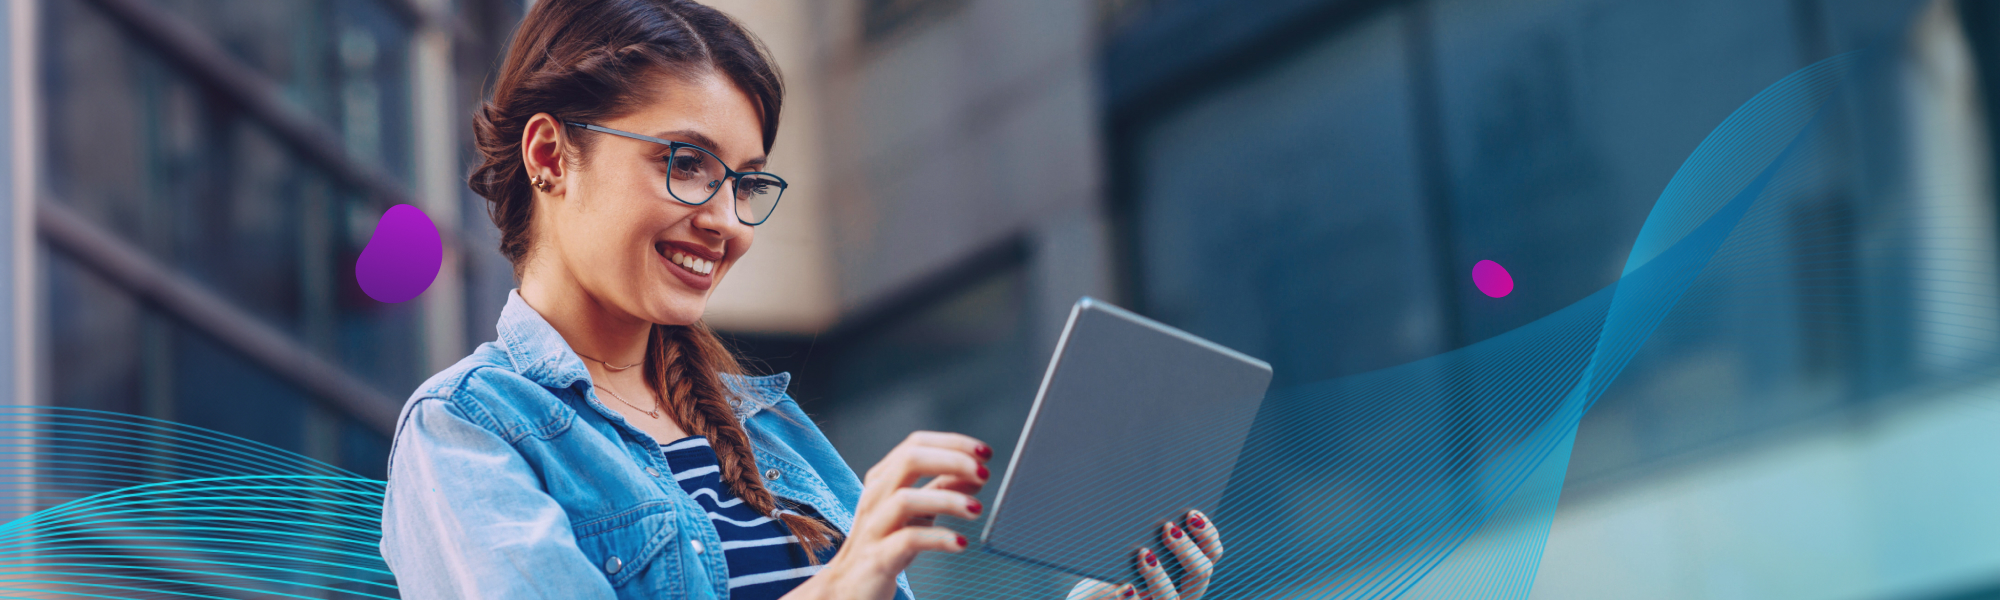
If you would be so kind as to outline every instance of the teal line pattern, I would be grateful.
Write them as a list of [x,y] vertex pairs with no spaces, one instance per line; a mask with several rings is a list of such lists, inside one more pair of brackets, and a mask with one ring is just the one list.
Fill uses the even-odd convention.
[[9,407],[0,413],[0,508],[9,518],[0,528],[0,595],[50,598],[397,598],[393,579],[378,551],[384,482],[358,476],[310,458],[218,432],[120,413],[45,407]]

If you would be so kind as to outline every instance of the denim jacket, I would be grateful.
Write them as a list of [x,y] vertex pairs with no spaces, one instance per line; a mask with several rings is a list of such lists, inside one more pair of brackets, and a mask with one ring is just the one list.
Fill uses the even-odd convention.
[[[552,327],[513,291],[497,324],[498,338],[422,384],[402,409],[391,450],[380,551],[396,577],[402,598],[727,599],[729,574],[720,541],[704,510],[675,482],[656,441],[599,402],[584,364]],[[742,421],[768,489],[778,497],[812,506],[843,532],[851,531],[862,484],[822,433],[785,392],[789,374],[729,378],[737,417]],[[906,576],[898,576],[898,599],[911,598]]]

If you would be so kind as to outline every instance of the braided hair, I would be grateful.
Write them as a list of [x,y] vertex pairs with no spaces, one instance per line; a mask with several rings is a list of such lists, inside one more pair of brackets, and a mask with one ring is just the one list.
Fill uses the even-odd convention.
[[735,496],[762,514],[773,515],[790,529],[804,545],[811,560],[816,561],[819,551],[833,544],[833,532],[820,521],[792,512],[778,512],[775,498],[764,486],[746,433],[727,400],[731,393],[717,373],[741,371],[734,357],[706,325],[698,322],[687,326],[653,325],[644,364],[649,385],[675,400],[668,403],[676,421],[693,434],[706,437],[717,454],[721,478]]

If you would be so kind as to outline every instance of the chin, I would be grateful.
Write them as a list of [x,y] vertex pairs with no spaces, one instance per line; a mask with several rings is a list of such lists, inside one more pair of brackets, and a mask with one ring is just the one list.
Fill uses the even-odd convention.
[[700,320],[705,310],[705,302],[690,302],[669,300],[666,304],[655,306],[651,312],[649,321],[659,325],[680,326],[690,325]]

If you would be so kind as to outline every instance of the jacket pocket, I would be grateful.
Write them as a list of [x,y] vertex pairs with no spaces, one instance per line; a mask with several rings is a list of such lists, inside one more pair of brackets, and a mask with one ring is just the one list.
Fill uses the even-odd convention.
[[621,598],[633,593],[648,596],[678,597],[683,594],[679,558],[664,551],[672,546],[679,533],[672,518],[674,512],[663,502],[644,504],[629,510],[573,525],[579,548],[618,590]]

